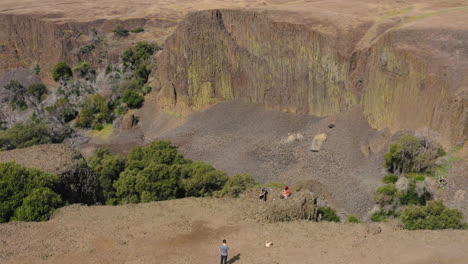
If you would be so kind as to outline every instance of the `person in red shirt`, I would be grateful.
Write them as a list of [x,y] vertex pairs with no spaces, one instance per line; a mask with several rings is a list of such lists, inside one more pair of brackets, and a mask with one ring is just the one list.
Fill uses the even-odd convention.
[[290,191],[289,186],[286,186],[281,196],[279,197],[282,198],[287,198],[291,196],[291,192]]

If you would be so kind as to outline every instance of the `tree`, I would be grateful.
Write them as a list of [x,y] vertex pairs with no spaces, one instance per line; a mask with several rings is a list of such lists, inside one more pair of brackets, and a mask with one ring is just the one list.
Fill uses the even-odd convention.
[[47,88],[44,84],[40,83],[37,83],[29,85],[27,91],[28,94],[33,96],[34,97],[39,101],[43,101],[45,94],[46,96],[48,91]]
[[390,172],[400,174],[400,173],[415,172],[423,172],[428,171],[435,166],[435,159],[445,154],[444,150],[439,146],[438,146],[424,138],[419,138],[415,136],[407,135],[402,135],[397,143],[390,145],[389,151],[384,155],[385,161],[384,165]]
[[221,190],[229,179],[227,175],[224,172],[216,170],[215,168],[210,165],[200,161],[196,161],[183,167],[181,172],[182,174],[182,183],[186,193],[185,197],[186,196],[191,196],[200,197],[211,196],[213,192]]
[[122,100],[125,104],[126,103],[129,108],[137,108],[141,107],[144,101],[144,97],[136,91],[131,89],[126,89],[128,90],[125,90]]
[[58,62],[60,63],[56,64],[52,70],[52,76],[55,82],[56,81],[57,82],[61,80],[67,80],[73,77],[72,69],[65,63],[63,62]]
[[112,184],[118,179],[120,174],[125,168],[125,159],[118,155],[112,155],[109,149],[98,149],[94,154],[94,155],[89,158],[88,163],[89,165],[97,175],[100,185],[102,189],[105,200],[109,200],[115,197],[115,189]]

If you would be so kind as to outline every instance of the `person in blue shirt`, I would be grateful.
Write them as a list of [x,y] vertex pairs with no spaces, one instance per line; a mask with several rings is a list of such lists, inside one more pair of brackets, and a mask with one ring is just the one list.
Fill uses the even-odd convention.
[[219,247],[219,251],[221,255],[221,264],[227,264],[227,261],[229,248],[226,243],[228,242],[224,239],[222,242],[224,243]]

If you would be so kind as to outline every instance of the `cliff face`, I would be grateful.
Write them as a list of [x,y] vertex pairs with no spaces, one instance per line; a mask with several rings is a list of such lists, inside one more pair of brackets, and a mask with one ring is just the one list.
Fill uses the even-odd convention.
[[[356,47],[370,25],[365,24],[334,34],[325,34],[303,23],[292,23],[280,18],[294,15],[286,12],[282,13],[256,12],[236,10],[211,10],[191,14],[181,23],[176,31],[166,42],[164,52],[160,55],[156,80],[160,101],[165,108],[177,108],[181,111],[194,110],[219,101],[239,98],[262,104],[272,109],[323,116],[345,111],[354,106],[360,107],[373,127],[380,129],[388,127],[393,130],[429,128],[440,133],[444,144],[451,145],[463,138],[466,119],[466,85],[464,79],[453,75],[467,72],[466,62],[468,51],[466,44],[468,39],[467,31],[427,31],[415,28],[399,28],[385,32],[373,41]],[[465,60],[457,65],[451,65],[450,57],[454,51],[447,45],[452,45]],[[449,44],[441,45],[443,38],[450,38]]]
[[[112,32],[118,25],[128,29],[140,28],[152,28],[151,40],[155,41],[161,35],[159,31],[175,25],[175,22],[152,19],[138,18],[121,20],[117,19],[107,20],[102,19],[85,22],[59,22],[49,21],[42,16],[30,15],[0,14],[0,59],[0,70],[24,67],[32,67],[36,64],[40,66],[43,76],[47,76],[54,65],[58,62],[63,61],[73,66],[82,61],[87,61],[94,65],[103,67],[108,63],[116,63],[123,49],[130,46],[132,42],[140,40],[138,35],[125,38],[116,38]],[[84,52],[83,48],[92,44],[93,48]]]

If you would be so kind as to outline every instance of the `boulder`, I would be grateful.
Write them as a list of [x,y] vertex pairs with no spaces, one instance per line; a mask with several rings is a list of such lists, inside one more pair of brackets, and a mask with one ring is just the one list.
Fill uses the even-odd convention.
[[323,144],[327,139],[327,134],[323,133],[321,134],[319,134],[314,137],[310,149],[313,152],[317,152],[321,149]]
[[400,177],[396,183],[395,182],[395,187],[401,192],[407,192],[407,191],[409,187],[409,182],[407,178],[405,177]]

